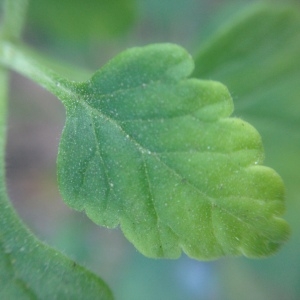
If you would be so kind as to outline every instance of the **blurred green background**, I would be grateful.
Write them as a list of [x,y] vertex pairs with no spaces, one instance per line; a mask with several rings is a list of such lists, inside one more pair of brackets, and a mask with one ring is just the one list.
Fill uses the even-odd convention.
[[[253,24],[253,29],[245,32],[240,22],[247,18],[247,11],[253,10],[252,6],[264,1],[228,0],[116,0],[62,1],[31,0],[29,8],[27,26],[23,37],[32,47],[62,63],[47,62],[50,66],[64,72],[67,76],[82,80],[99,68],[109,59],[126,48],[150,43],[171,42],[184,46],[196,59],[195,77],[219,80],[227,85],[232,94],[236,109],[234,115],[243,118],[256,127],[262,136],[265,147],[266,163],[281,175],[286,185],[286,195],[287,211],[285,216],[292,228],[291,238],[275,256],[260,260],[252,260],[244,258],[225,258],[212,262],[198,262],[184,256],[177,261],[148,259],[139,254],[118,229],[113,230],[97,227],[82,214],[72,211],[63,204],[57,188],[55,162],[59,140],[64,121],[64,108],[56,98],[32,82],[16,74],[12,76],[8,133],[7,158],[8,192],[16,209],[24,221],[40,239],[48,243],[100,275],[110,286],[118,300],[170,299],[174,300],[223,299],[258,299],[293,300],[300,299],[300,203],[299,199],[300,187],[300,41],[299,1],[294,1],[295,19],[282,16],[280,23],[271,16]],[[233,34],[220,44],[212,38],[216,34],[221,39],[234,26],[239,29],[237,34]],[[236,15],[240,16],[235,26],[228,24]],[[273,6],[279,1],[267,1]],[[69,72],[68,65],[73,66]]]

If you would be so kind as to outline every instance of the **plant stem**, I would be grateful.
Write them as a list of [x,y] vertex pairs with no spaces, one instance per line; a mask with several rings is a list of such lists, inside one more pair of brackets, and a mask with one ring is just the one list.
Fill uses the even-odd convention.
[[4,19],[3,24],[1,30],[2,30],[2,34],[6,39],[17,40],[18,40],[21,34],[25,21],[26,13],[28,4],[28,0],[5,0],[3,4],[4,15],[3,18]]
[[[4,67],[0,65],[0,210],[1,214],[0,219],[0,225],[1,231],[0,235],[2,238],[7,231],[7,228],[11,228],[13,224],[18,224],[18,219],[7,196],[5,177],[5,156],[6,134],[7,98],[9,82],[9,76],[8,72]],[[17,39],[21,33],[26,12],[27,1],[20,0],[12,1],[6,0],[4,3],[4,15],[0,35],[0,43],[2,46],[2,40],[5,36],[8,39]]]
[[[7,104],[6,103],[7,95],[8,75],[6,70],[0,66],[0,178],[5,178],[4,175],[5,166],[4,165],[4,159],[6,135],[6,108]],[[1,179],[0,182],[0,190],[1,192],[4,188],[5,184]]]
[[36,82],[42,86],[47,90],[57,96],[63,103],[73,93],[74,89],[74,82],[66,79],[50,69],[46,68],[44,64],[39,62],[35,53],[19,43],[14,43],[8,40],[0,41],[0,64],[1,64],[23,75]]
[[[20,223],[12,206],[8,198],[6,190],[5,173],[5,156],[6,134],[7,96],[9,77],[7,70],[0,66],[0,246],[4,236],[15,226]],[[21,225],[18,229],[20,231],[24,229]]]

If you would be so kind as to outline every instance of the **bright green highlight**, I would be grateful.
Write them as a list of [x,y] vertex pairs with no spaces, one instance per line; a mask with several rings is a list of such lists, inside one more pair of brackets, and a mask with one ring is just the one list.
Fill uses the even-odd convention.
[[261,257],[273,253],[287,239],[288,227],[285,221],[280,218],[284,210],[284,189],[281,179],[272,169],[262,166],[263,152],[260,136],[253,127],[239,119],[229,117],[233,109],[232,100],[226,88],[220,83],[187,78],[193,70],[193,61],[185,50],[176,45],[164,44],[131,49],[119,55],[100,70],[87,82],[74,85],[70,99],[64,99],[67,110],[67,119],[59,150],[58,161],[58,174],[61,192],[64,199],[70,206],[78,210],[85,210],[88,216],[98,224],[110,227],[120,225],[127,238],[146,256],[176,258],[184,251],[187,255],[199,259],[214,259],[224,255],[244,255],[250,257]]

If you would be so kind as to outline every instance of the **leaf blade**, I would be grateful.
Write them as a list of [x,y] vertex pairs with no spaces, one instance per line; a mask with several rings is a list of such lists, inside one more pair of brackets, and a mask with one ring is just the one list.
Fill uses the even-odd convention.
[[26,299],[82,299],[83,296],[86,299],[112,299],[112,295],[107,285],[98,277],[57,251],[44,244],[35,238],[15,216],[9,204],[5,202],[5,196],[2,192],[0,204],[1,208],[0,233],[0,267],[1,287],[0,296],[4,299],[15,299],[19,298]]
[[[268,196],[275,198],[268,184],[277,191],[279,204],[282,200],[283,186],[277,174],[270,169],[257,166],[264,160],[260,136],[255,129],[241,120],[229,117],[233,108],[231,97],[227,89],[220,83],[186,78],[192,71],[193,63],[191,57],[179,46],[166,44],[128,50],[113,60],[93,76],[91,80],[76,87],[78,97],[67,104],[67,120],[60,146],[58,158],[58,172],[60,187],[64,200],[75,209],[84,210],[95,223],[110,227],[120,225],[126,237],[144,254],[151,257],[177,258],[182,250],[191,256],[200,259],[213,259],[226,254],[254,256],[262,256],[272,253],[286,239],[288,228],[284,221],[273,219],[273,214],[280,216],[282,211],[269,204]],[[251,203],[251,197],[258,197],[257,193],[251,191],[257,182],[251,168],[262,171],[263,184],[259,190],[265,196],[263,203],[272,213],[266,209],[265,214],[268,221],[259,227],[267,226],[264,237],[257,229],[250,233],[248,224],[242,231],[244,240],[238,246],[234,243],[226,243],[224,238],[217,238],[215,231],[221,228],[222,213],[214,213],[214,210],[225,210],[218,204],[228,197],[247,198]],[[230,231],[236,227],[234,221],[227,221],[224,235],[232,238]],[[258,244],[266,240],[264,245],[253,249],[248,245],[247,234]],[[235,202],[236,211],[231,208],[236,219],[239,209]],[[250,209],[244,220],[252,220]],[[272,228],[280,228],[279,236]],[[237,190],[235,183],[241,186]]]

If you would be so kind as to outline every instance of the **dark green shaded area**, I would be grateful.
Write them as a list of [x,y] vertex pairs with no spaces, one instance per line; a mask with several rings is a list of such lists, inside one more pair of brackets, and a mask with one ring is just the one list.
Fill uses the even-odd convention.
[[93,274],[55,250],[37,240],[32,234],[28,232],[13,213],[11,207],[5,202],[7,201],[2,194],[1,202],[0,239],[0,275],[1,281],[0,298],[3,299],[101,299],[113,299],[110,290],[102,280]]
[[45,0],[33,0],[29,1],[28,20],[28,25],[33,28],[38,28],[45,36],[45,33],[50,36],[59,36],[75,40],[97,39],[106,38],[112,36],[118,35],[126,31],[133,22],[135,15],[135,0],[85,0],[84,2],[80,0],[53,0],[49,1]]

